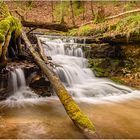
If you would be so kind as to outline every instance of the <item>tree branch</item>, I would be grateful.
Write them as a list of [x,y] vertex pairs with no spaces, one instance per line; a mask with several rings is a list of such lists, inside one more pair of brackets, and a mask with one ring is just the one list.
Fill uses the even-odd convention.
[[120,17],[124,15],[135,13],[140,12],[140,9],[136,9],[134,10],[128,11],[118,14],[119,15],[110,16],[104,19],[107,20],[108,20]]

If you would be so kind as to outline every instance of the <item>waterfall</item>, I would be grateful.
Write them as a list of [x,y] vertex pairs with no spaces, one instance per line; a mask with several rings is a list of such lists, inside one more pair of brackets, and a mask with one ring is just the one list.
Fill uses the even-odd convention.
[[89,69],[87,64],[88,60],[84,58],[84,54],[82,50],[79,46],[74,39],[67,39],[69,38],[63,39],[54,38],[48,37],[39,37],[41,41],[41,42],[45,42],[42,45],[44,49],[47,56],[51,56],[52,57],[52,61],[60,66],[61,67],[56,67],[55,71],[59,76],[64,85],[71,94],[74,97],[78,99],[90,99],[101,97],[118,96],[127,94],[133,92],[133,90],[128,87],[121,85],[116,84],[109,80],[95,77],[94,73]]
[[27,98],[27,99],[29,98],[33,98],[37,97],[37,95],[33,93],[30,89],[26,84],[24,73],[22,69],[18,68],[18,69],[13,70],[15,71],[10,71],[8,82],[8,87],[10,91],[10,95],[7,100],[17,101],[19,100],[23,100]]

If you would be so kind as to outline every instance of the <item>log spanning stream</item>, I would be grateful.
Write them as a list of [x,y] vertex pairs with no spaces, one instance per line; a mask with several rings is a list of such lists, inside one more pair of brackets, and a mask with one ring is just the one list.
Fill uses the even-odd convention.
[[[47,56],[51,56],[52,62],[56,64],[54,70],[59,76],[61,80],[67,89],[82,109],[89,117],[95,124],[97,131],[97,138],[140,138],[140,116],[140,101],[139,99],[140,95],[140,91],[134,90],[128,87],[122,85],[118,85],[114,83],[109,80],[95,77],[94,73],[87,67],[87,61],[81,48],[76,46],[78,46],[75,39],[66,38],[60,39],[57,37],[39,36],[39,39],[42,44],[43,49]],[[26,84],[24,74],[21,69],[16,69],[15,71],[11,71],[9,79],[10,96],[4,101],[0,101],[0,138],[85,138],[83,134],[76,128],[66,114],[65,111],[57,97],[55,95],[51,97],[40,97],[31,91],[29,87]]]

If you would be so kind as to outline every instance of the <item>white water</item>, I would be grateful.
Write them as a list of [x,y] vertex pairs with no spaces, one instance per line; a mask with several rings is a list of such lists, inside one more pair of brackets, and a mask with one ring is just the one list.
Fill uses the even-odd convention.
[[80,100],[78,101],[90,102],[94,102],[95,104],[95,99],[106,100],[118,100],[119,98],[119,101],[128,98],[136,97],[140,97],[140,92],[138,91],[134,91],[128,87],[120,85],[118,85],[109,80],[105,79],[97,78],[93,73],[87,66],[87,60],[84,56],[82,49],[77,47],[78,46],[74,39],[61,39],[53,38],[55,39],[44,37],[40,37],[40,40],[44,42],[43,45],[42,43],[44,49],[47,56],[51,56],[52,57],[52,61],[57,64],[61,66],[56,68],[55,70],[59,76],[61,80],[74,98]]
[[[40,39],[45,43],[41,44],[44,49],[47,56],[51,56],[52,57],[52,61],[60,66],[61,67],[56,67],[54,70],[59,76],[64,85],[70,93],[74,98],[75,100],[89,103],[108,103],[112,101],[115,102],[119,102],[123,100],[129,99],[138,98],[140,97],[140,91],[133,90],[125,86],[119,85],[116,84],[106,79],[99,78],[95,77],[94,73],[87,67],[87,60],[84,56],[83,52],[81,48],[77,48],[77,44],[74,39],[63,39],[63,41],[60,39],[53,39],[45,37],[41,37]],[[0,103],[1,107],[9,106],[10,107],[23,107],[26,105],[42,104],[47,101],[53,100],[57,100],[59,99],[55,96],[49,97],[39,97],[34,93],[30,90],[30,88],[26,85],[24,73],[21,69],[16,69],[12,71],[11,70],[8,82],[9,84],[8,88],[10,89],[10,95],[5,101],[1,101]]]
[[12,107],[16,106],[20,107],[21,106],[25,106],[23,105],[27,102],[33,102],[32,99],[37,99],[38,97],[35,93],[34,94],[26,84],[24,73],[22,69],[18,68],[18,69],[13,70],[15,71],[10,71],[10,73],[8,81],[8,87],[10,94],[9,92],[10,96],[4,101],[0,102],[1,105],[2,103],[2,106],[7,106]]

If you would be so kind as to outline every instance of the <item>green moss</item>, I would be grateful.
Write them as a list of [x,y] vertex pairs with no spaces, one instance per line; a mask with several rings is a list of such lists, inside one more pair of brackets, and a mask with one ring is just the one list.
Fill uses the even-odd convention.
[[69,30],[68,35],[72,36],[76,36],[78,33],[78,29],[71,29],[73,30]]
[[126,17],[122,19],[115,24],[114,24],[108,28],[110,31],[113,31],[117,33],[121,33],[126,34],[127,40],[128,41],[131,36],[131,35],[135,34],[139,35],[140,33],[140,27],[139,29],[140,25],[140,15],[138,14],[135,15]]
[[105,60],[101,59],[89,59],[89,67],[90,67],[97,77],[103,77],[108,76],[108,72],[106,68],[105,70],[102,66],[99,65],[101,64],[103,64],[101,63]]
[[111,80],[118,84],[124,84],[124,82],[120,79],[116,77],[110,77]]
[[18,37],[21,33],[22,26],[21,25],[20,21],[12,16],[9,16],[3,20],[0,21],[0,43],[4,42],[5,38],[5,37],[9,31],[9,29],[11,33],[14,32],[15,32],[15,37]]
[[87,25],[80,27],[78,31],[78,35],[83,36],[87,36],[91,34],[93,28],[91,26]]
[[93,58],[95,59],[89,59],[89,66],[95,74],[97,77],[109,77],[116,73],[120,70],[122,66],[122,61],[124,60],[120,59],[106,58],[95,58],[97,59]]
[[5,36],[4,35],[0,33],[0,43],[3,43],[5,40]]
[[91,130],[95,131],[95,129],[92,123],[87,117],[88,116],[86,116],[82,113],[77,105],[71,100],[67,105],[67,110],[69,114],[69,115],[75,123],[79,125],[80,126],[85,127],[83,128],[87,128]]
[[16,19],[18,18],[13,17],[13,29],[15,33],[15,36],[16,38],[21,34],[22,30],[22,26],[20,20]]
[[120,20],[116,25],[116,31],[126,31],[127,29],[127,31],[131,28],[129,27],[133,28],[136,27],[139,23],[140,19],[140,15],[132,15],[134,16],[129,16]]
[[71,97],[72,96],[69,96],[65,90],[66,89],[60,88],[59,89],[59,97],[65,108],[69,116],[73,121],[76,125],[79,125],[79,127],[87,128],[93,131],[94,133],[95,131],[95,130],[94,126],[90,120],[89,121],[88,117],[83,114],[77,104],[75,103]]

